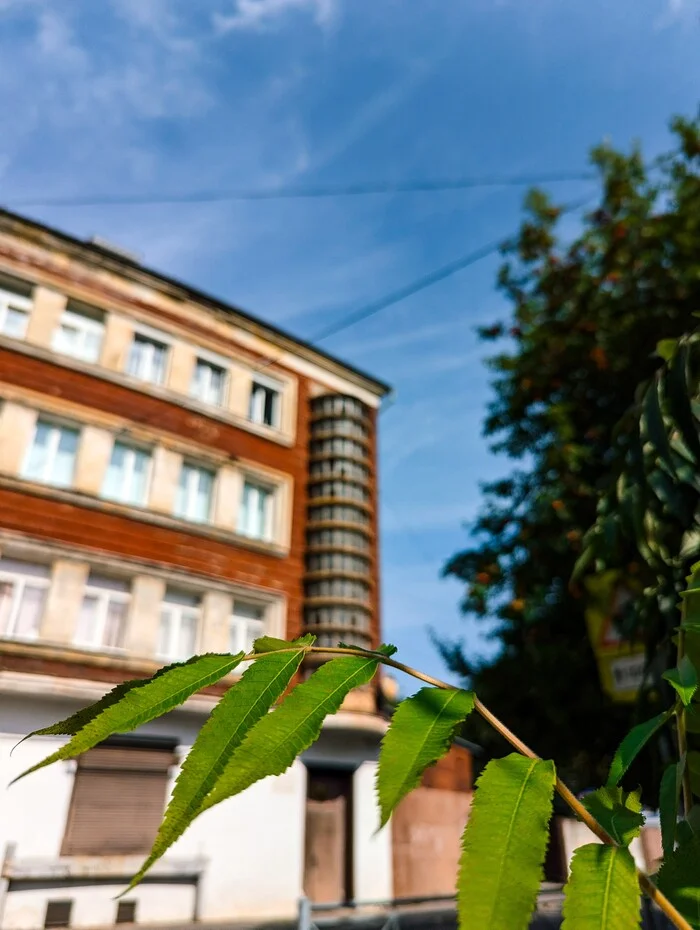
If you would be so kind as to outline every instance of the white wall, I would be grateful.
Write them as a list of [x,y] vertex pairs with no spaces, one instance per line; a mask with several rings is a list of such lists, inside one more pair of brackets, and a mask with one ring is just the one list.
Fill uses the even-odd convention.
[[393,898],[391,821],[381,832],[377,832],[379,817],[375,786],[377,765],[376,761],[366,761],[359,766],[355,773],[353,783],[354,795],[353,799],[354,821],[354,872],[355,878],[354,897],[357,902],[387,901]]

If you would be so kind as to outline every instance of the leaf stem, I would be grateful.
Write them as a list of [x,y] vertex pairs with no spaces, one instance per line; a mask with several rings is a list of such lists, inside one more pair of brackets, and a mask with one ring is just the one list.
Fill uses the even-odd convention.
[[[382,654],[349,647],[312,647],[306,647],[307,652],[315,654],[349,655],[367,658],[370,654],[383,664],[405,673],[410,676],[440,689],[457,690],[455,686],[420,672],[407,665]],[[618,845],[562,781],[557,777],[556,790],[568,806],[576,815],[603,843],[613,846]],[[659,908],[668,918],[678,930],[692,930],[691,926],[654,884],[647,874],[637,869],[637,878],[641,889]],[[538,760],[538,755],[521,740],[480,701],[475,697],[474,708],[510,745],[524,756]],[[262,658],[264,654],[250,654],[245,660]]]

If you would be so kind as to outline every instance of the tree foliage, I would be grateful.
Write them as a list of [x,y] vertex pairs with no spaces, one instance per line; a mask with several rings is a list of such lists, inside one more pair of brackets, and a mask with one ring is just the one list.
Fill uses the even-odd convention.
[[[572,242],[561,231],[562,210],[539,191],[529,193],[526,216],[518,236],[507,245],[498,284],[513,306],[512,320],[481,329],[482,339],[505,341],[504,350],[490,359],[494,394],[484,426],[494,450],[519,463],[509,477],[483,485],[484,504],[471,529],[471,545],[448,560],[444,573],[465,582],[464,611],[470,618],[498,618],[495,635],[502,648],[492,662],[475,661],[457,645],[441,644],[447,663],[530,743],[555,761],[573,785],[582,789],[603,779],[610,752],[630,723],[630,708],[614,705],[601,689],[585,622],[586,588],[571,576],[589,542],[591,525],[600,548],[578,572],[594,571],[600,558],[655,594],[632,600],[623,622],[625,635],[638,635],[657,662],[655,681],[642,695],[644,715],[658,711],[665,697],[657,678],[673,657],[671,641],[677,595],[700,546],[700,529],[694,524],[699,502],[697,408],[687,406],[698,372],[689,338],[700,304],[700,121],[674,120],[675,149],[648,169],[639,150],[626,155],[602,145],[590,157],[600,173],[600,203],[585,216]],[[633,469],[654,471],[643,491],[621,474],[634,455]],[[658,385],[640,411],[640,383]],[[662,384],[658,374],[670,350],[675,356]],[[667,437],[665,417],[677,418],[677,436]],[[649,555],[673,561],[659,574]],[[477,736],[491,748],[500,748],[485,728]]]

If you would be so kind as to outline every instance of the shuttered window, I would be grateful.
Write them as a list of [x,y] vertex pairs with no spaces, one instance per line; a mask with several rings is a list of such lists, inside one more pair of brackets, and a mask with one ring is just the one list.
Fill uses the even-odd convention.
[[111,855],[149,852],[164,812],[169,768],[177,761],[172,750],[115,746],[101,746],[79,756],[68,820],[61,855]]

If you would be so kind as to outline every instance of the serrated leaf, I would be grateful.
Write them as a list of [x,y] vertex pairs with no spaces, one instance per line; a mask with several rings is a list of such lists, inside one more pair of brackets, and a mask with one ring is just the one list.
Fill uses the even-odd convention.
[[593,843],[579,847],[574,853],[571,864],[570,875],[564,889],[563,921],[562,930],[638,930],[640,923],[641,896],[634,861],[628,849]]
[[459,690],[443,690],[427,686],[400,703],[392,718],[390,727],[382,740],[377,775],[377,788],[380,810],[380,828],[385,825],[399,801],[418,784],[425,769],[436,762],[449,750],[455,729],[467,717],[474,707],[474,695],[470,692]]
[[671,715],[672,711],[666,711],[643,723],[636,726],[625,736],[612,761],[607,782],[608,788],[617,785],[636,757],[649,740],[667,721]]
[[164,817],[149,856],[129,884],[127,891],[139,883],[147,871],[186,830],[197,814],[203,802],[216,783],[234,752],[242,742],[249,730],[265,715],[284,692],[307,652],[302,646],[311,645],[306,637],[294,642],[302,647],[295,651],[291,650],[288,642],[284,651],[270,651],[252,663],[236,684],[232,686],[220,700],[199,733],[191,750],[184,761]]
[[216,785],[200,808],[200,813],[241,792],[262,778],[283,773],[293,762],[297,756],[315,742],[320,734],[325,716],[337,712],[348,692],[372,680],[378,666],[378,659],[367,657],[344,656],[329,661],[317,669],[310,678],[295,687],[276,710],[262,718],[247,734],[244,740],[230,758]]
[[603,787],[583,798],[583,803],[586,808],[595,818],[598,822],[619,845],[627,847],[634,838],[638,836],[644,823],[639,792],[625,793],[621,787]]
[[134,689],[149,684],[172,670],[193,663],[200,658],[196,656],[184,662],[177,662],[161,668],[150,677],[142,679],[134,679],[120,683],[96,702],[81,709],[70,716],[54,724],[33,731],[22,738],[17,746],[33,736],[42,735],[66,735],[73,736],[105,710],[120,701],[122,697]]
[[677,763],[671,764],[665,769],[661,781],[659,793],[659,799],[660,821],[664,856],[668,856],[673,851],[675,844],[679,804],[685,759],[683,758]]
[[394,655],[398,651],[396,646],[392,644],[381,644],[375,649],[369,649],[355,645],[346,643],[342,641],[338,643],[338,647],[343,648],[356,650],[368,655],[380,655],[390,657]]
[[[215,683],[233,670],[244,657],[244,652],[236,654],[208,654],[194,657],[186,662],[176,664],[162,670],[136,687],[120,692],[117,700],[110,703],[103,699],[87,711],[100,707],[99,712],[87,714],[87,721],[64,746],[14,779],[13,783],[29,774],[57,761],[74,758],[114,734],[132,731],[178,706],[198,691]],[[54,726],[75,726],[70,722],[75,716]]]
[[552,762],[512,754],[507,757],[489,762],[478,780],[468,822],[463,836],[457,887],[459,923],[464,930],[495,930],[499,928],[527,930],[542,878],[556,776]]
[[695,834],[689,842],[683,845],[679,845],[671,855],[665,857],[657,877],[657,887],[696,930],[700,930],[700,835]]
[[677,667],[670,669],[663,673],[662,677],[670,683],[679,696],[684,706],[687,707],[691,702],[698,687],[698,678],[696,670],[692,662],[688,656],[684,655],[679,661]]
[[656,346],[656,354],[666,362],[670,361],[674,354],[679,341],[670,337],[659,341]]
[[261,654],[282,650],[289,650],[301,646],[311,646],[315,642],[316,636],[310,633],[291,641],[268,636],[263,636],[256,639],[253,644],[253,649],[254,653]]

